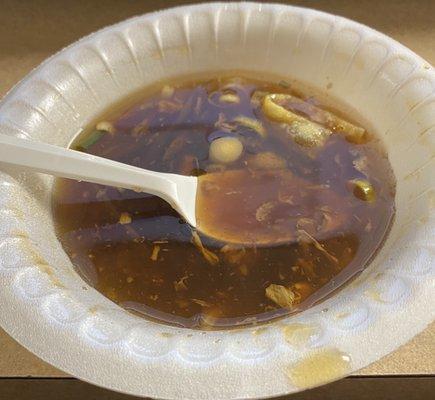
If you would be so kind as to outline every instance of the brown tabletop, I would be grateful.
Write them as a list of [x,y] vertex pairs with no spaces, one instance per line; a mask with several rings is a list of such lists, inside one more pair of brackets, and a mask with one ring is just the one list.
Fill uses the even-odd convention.
[[[50,55],[86,34],[129,17],[165,7],[187,3],[192,1],[77,0],[73,1],[61,0],[56,1],[44,0],[26,1],[0,0],[0,97],[33,68]],[[338,398],[352,394],[356,398],[374,398],[372,394],[384,389],[385,398],[429,398],[429,393],[435,393],[434,380],[429,377],[435,373],[435,323],[426,330],[395,352],[357,373],[352,378],[291,398]],[[435,65],[435,0],[298,0],[289,3],[315,8],[345,16],[366,24],[396,39]],[[59,390],[63,391],[65,399],[86,398],[117,399],[126,397],[107,392],[70,379],[66,374],[45,363],[19,345],[0,329],[0,399],[47,399]]]

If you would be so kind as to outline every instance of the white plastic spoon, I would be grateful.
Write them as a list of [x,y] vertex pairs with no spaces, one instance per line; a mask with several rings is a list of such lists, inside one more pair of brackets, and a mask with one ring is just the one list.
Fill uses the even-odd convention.
[[173,174],[156,172],[135,167],[96,156],[44,143],[18,138],[0,134],[0,162],[30,169],[35,171],[60,177],[73,179],[149,193],[160,197],[166,201],[193,227],[197,227],[196,214],[196,206],[197,178]]

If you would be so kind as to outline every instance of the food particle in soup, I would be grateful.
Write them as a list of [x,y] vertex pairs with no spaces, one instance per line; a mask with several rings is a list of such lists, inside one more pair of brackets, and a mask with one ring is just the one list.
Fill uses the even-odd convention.
[[221,137],[211,142],[210,146],[209,157],[211,161],[218,163],[225,164],[229,164],[234,162],[238,160],[242,154],[243,150],[243,145],[240,140],[234,137]]
[[57,179],[53,202],[57,233],[66,252],[82,277],[113,301],[131,311],[157,321],[190,328],[215,329],[265,322],[303,310],[322,300],[365,267],[384,240],[394,213],[394,181],[391,169],[382,146],[373,134],[352,119],[322,102],[322,97],[304,94],[292,84],[272,78],[261,80],[249,76],[231,77],[217,75],[213,78],[192,80],[182,79],[155,86],[111,109],[72,144],[75,149],[139,167],[164,172],[198,176],[197,211],[198,231],[191,229],[164,200],[148,194],[65,179]]

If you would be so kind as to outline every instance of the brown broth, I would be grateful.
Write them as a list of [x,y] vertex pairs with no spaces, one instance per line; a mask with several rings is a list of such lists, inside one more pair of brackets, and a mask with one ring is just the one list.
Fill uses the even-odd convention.
[[[329,127],[332,132],[320,146],[304,146],[291,139],[285,126],[266,117],[258,92],[298,94],[284,82],[218,76],[207,80],[180,80],[148,90],[119,106],[103,117],[112,132],[95,132],[95,125],[74,141],[72,148],[139,167],[158,171],[200,176],[197,215],[200,227],[225,231],[228,244],[193,231],[167,203],[153,195],[64,179],[57,180],[53,198],[53,208],[58,237],[79,273],[102,293],[126,309],[158,321],[190,328],[214,329],[264,322],[305,309],[320,301],[365,267],[384,240],[394,213],[394,178],[383,148],[371,133],[354,144],[339,126]],[[237,138],[244,150],[235,161],[226,164],[209,158],[210,143],[221,137]],[[310,96],[305,102],[284,105],[300,116],[308,117],[322,126],[322,120],[313,110],[326,107]],[[356,179],[370,182],[375,193],[375,201],[364,201],[356,195],[352,183]],[[283,301],[276,301],[268,290],[277,289],[291,298],[291,305],[283,306]],[[262,130],[245,123],[235,122],[241,115],[261,123]]]

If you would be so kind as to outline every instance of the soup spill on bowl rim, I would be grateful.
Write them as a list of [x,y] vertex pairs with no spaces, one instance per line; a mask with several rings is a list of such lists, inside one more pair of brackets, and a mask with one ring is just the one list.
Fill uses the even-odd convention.
[[218,329],[265,322],[306,309],[326,297],[366,266],[384,240],[394,213],[394,178],[385,151],[377,138],[339,110],[326,106],[321,97],[301,92],[295,85],[270,77],[266,79],[243,72],[197,79],[183,78],[153,86],[116,105],[73,142],[71,148],[149,170],[198,176],[197,212],[198,226],[206,232],[225,231],[224,240],[219,241],[194,230],[162,199],[148,194],[65,179],[57,179],[53,197],[53,212],[58,236],[73,264],[82,277],[111,300],[130,311],[160,322],[189,328]]

